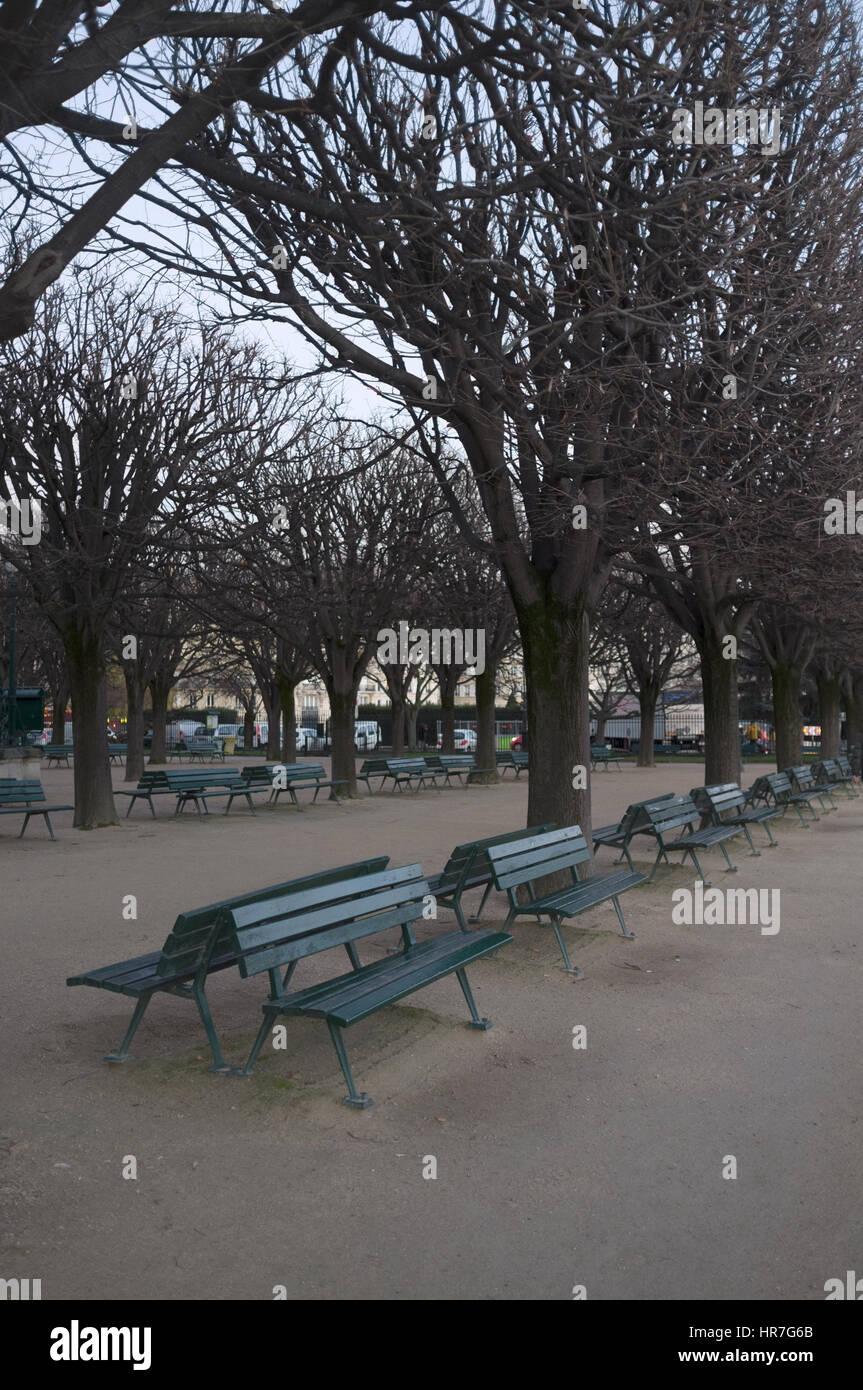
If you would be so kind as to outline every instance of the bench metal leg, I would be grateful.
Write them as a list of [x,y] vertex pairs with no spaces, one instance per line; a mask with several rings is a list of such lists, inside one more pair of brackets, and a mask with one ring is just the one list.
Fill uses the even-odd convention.
[[471,1015],[471,1020],[468,1026],[475,1029],[484,1030],[491,1028],[492,1024],[489,1019],[479,1016],[469,982],[464,967],[455,972]]
[[[474,922],[478,922],[481,918],[482,913],[488,898],[492,890],[493,883],[489,882],[485,888],[478,912],[469,917],[469,921]],[[467,929],[463,924],[460,912],[456,912],[463,930]]]
[[251,1074],[255,1063],[266,1039],[272,1029],[273,1023],[278,1014],[278,1009],[264,1007],[264,1016],[257,1035],[252,1045],[248,1058],[243,1066],[227,1068],[225,1074],[235,1077],[248,1078]]
[[648,878],[648,883],[652,882],[654,878],[656,870],[663,856],[667,862],[668,857],[663,846],[660,842],[660,846]]
[[354,970],[358,970],[362,967],[355,944],[352,942],[346,942],[345,947],[352,966]]
[[343,1103],[354,1108],[369,1108],[373,1102],[365,1093],[358,1093],[355,1087],[341,1030],[339,1026],[328,1018],[327,1023],[340,1065],[348,1087],[349,1095],[343,1099]]
[[611,900],[613,904],[620,924],[622,935],[630,939],[635,939],[635,933],[630,931],[627,927],[619,903],[618,899],[615,895]]
[[223,1073],[230,1071],[230,1067],[223,1058],[207,1000],[203,989],[194,989],[194,995],[213,1055],[213,1065],[210,1070],[214,1072]]
[[760,857],[760,852],[755,847],[748,826],[744,825],[741,828],[745,836],[750,847],[751,852],[749,857]]
[[105,1055],[104,1060],[113,1063],[122,1063],[129,1059],[129,1046],[141,1020],[148,1006],[152,996],[148,994],[137,1000],[130,1022],[123,1040],[117,1052]]
[[737,872],[737,866],[734,866],[731,861],[724,843],[720,841],[719,847],[722,852],[727,864],[727,872]]
[[583,977],[583,970],[578,966],[573,966],[570,959],[561,931],[560,922],[558,918],[552,918],[551,924],[557,940],[564,962],[566,971],[573,975],[574,979]]
[[769,821],[764,821],[762,824],[768,836],[769,842],[769,847],[778,847],[778,843],[773,836],[771,827]]
[[706,889],[712,886],[707,880],[702,870],[695,852],[691,847],[684,852],[684,863],[686,854],[690,855],[695,865],[699,877],[702,881]]

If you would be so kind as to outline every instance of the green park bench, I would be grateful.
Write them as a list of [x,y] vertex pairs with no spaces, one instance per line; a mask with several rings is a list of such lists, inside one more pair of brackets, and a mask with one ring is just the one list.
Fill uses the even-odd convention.
[[860,789],[858,786],[851,763],[850,758],[846,755],[839,755],[835,760],[841,774],[844,783],[850,786],[854,796],[860,795]]
[[470,917],[471,922],[479,921],[493,884],[491,867],[485,852],[490,846],[516,839],[539,835],[555,828],[554,822],[494,836],[457,846],[451,853],[443,870],[428,878],[429,890],[440,904],[451,907],[463,931],[469,930],[463,914],[461,899],[464,893],[478,887],[484,887],[485,891],[478,912]]
[[620,751],[608,745],[591,745],[590,752],[591,769],[595,771],[598,765],[607,768],[620,765],[623,756]]
[[[249,1076],[278,1016],[301,1016],[325,1019],[349,1091],[344,1103],[363,1109],[372,1103],[366,1094],[356,1092],[342,1031],[377,1011],[454,972],[470,1012],[470,1028],[490,1028],[489,1020],[479,1017],[466,973],[467,965],[513,940],[508,934],[485,929],[466,933],[459,930],[416,944],[412,926],[421,916],[430,891],[419,864],[415,864],[340,883],[335,888],[315,889],[277,901],[222,910],[219,919],[239,960],[240,975],[247,977],[267,971],[273,981],[273,972],[288,966],[280,989],[263,1006],[263,1020],[246,1062],[234,1075]],[[395,927],[402,929],[402,948],[398,953],[291,994],[284,993],[298,961],[337,944],[355,948],[357,941]]]
[[225,761],[225,756],[223,746],[215,740],[203,739],[191,739],[186,747],[190,761]]
[[70,766],[70,759],[74,751],[73,744],[49,744],[44,746],[43,753],[46,760],[46,764],[49,768],[54,762],[58,767],[62,761],[67,767]]
[[381,788],[390,775],[387,765],[388,759],[382,756],[369,758],[364,760],[357,774],[357,781],[364,781],[370,794],[372,794],[371,778],[379,778],[381,782]]
[[630,869],[635,872],[629,850],[630,842],[635,834],[651,833],[644,819],[640,814],[643,807],[656,803],[674,799],[674,793],[664,793],[629,805],[623,817],[619,823],[598,828],[591,833],[595,852],[601,846],[619,848],[621,852],[616,862],[626,859]]
[[130,798],[126,816],[128,818],[137,800],[145,800],[150,809],[152,817],[155,818],[155,810],[152,798],[156,795],[172,795],[172,790],[168,783],[168,773],[163,770],[144,770],[135,789],[117,789],[114,795]]
[[[326,770],[322,764],[301,763],[297,764],[266,764],[267,771],[271,774],[272,804],[277,804],[282,791],[286,791],[295,807],[299,810],[303,808],[295,793],[299,790],[315,788],[312,803],[316,801],[320,790],[330,788],[331,799],[338,802],[337,787],[347,785],[344,779],[328,780]],[[252,769],[243,769],[243,776]]]
[[814,776],[812,767],[808,765],[798,765],[784,769],[790,777],[795,790],[798,794],[811,795],[818,799],[821,810],[828,812],[832,809],[838,809],[828,785],[818,785]]
[[256,814],[250,790],[244,782],[238,769],[188,769],[178,771],[168,770],[163,773],[167,790],[176,794],[177,802],[174,816],[180,815],[189,803],[194,803],[200,820],[203,814],[209,814],[208,799],[237,795],[244,797],[252,814]]
[[[561,931],[562,923],[609,899],[613,904],[623,935],[630,938],[635,935],[627,929],[619,901],[621,894],[645,882],[645,876],[641,873],[620,871],[579,881],[578,865],[591,861],[591,851],[580,827],[576,825],[533,836],[526,835],[491,846],[485,851],[491,868],[494,888],[507,894],[510,906],[503,930],[508,929],[517,916],[549,917],[567,970],[575,976],[583,975],[581,969],[571,963]],[[536,897],[534,887],[536,881],[561,871],[570,871],[571,884]],[[522,886],[530,893],[530,901],[519,902],[515,894]]]
[[[682,853],[684,861],[689,856],[706,887],[710,886],[701,868],[697,855],[698,850],[706,851],[718,846],[726,861],[728,873],[737,871],[730,859],[725,842],[740,835],[744,827],[732,825],[715,825],[699,829],[692,829],[701,821],[700,813],[691,795],[648,804],[641,807],[636,818],[636,829],[639,833],[643,829],[656,840],[658,851],[648,879],[651,883],[661,859],[670,865],[669,852]],[[669,838],[674,831],[685,832]]]
[[477,768],[476,763],[476,756],[471,754],[439,755],[427,755],[425,759],[426,765],[434,771],[438,771],[444,774],[445,780],[444,785],[451,785],[451,778],[455,776],[458,780],[458,785],[462,785],[462,777],[473,772],[491,772],[495,769]]
[[836,759],[823,759],[813,765],[813,776],[817,784],[836,788],[842,791],[848,799],[854,799],[858,793],[854,785],[853,774],[846,774],[842,772]]
[[52,806],[42,805],[47,799],[40,781],[33,779],[13,779],[7,778],[0,780],[0,814],[23,814],[24,819],[18,838],[23,837],[32,816],[41,815],[44,819],[51,841],[56,840],[49,815],[54,812],[75,810],[73,806],[61,805]]
[[440,770],[429,766],[424,758],[386,758],[387,773],[393,782],[392,792],[402,792],[405,786],[412,787],[415,793],[430,783],[437,788],[437,778],[441,775]]
[[749,842],[752,855],[758,857],[761,853],[756,850],[749,832],[749,825],[762,825],[767,834],[770,847],[779,847],[769,824],[770,820],[782,815],[784,811],[775,806],[749,807],[749,794],[736,783],[727,783],[691,788],[690,795],[703,816],[709,816],[715,825],[727,824],[740,826]]
[[528,771],[529,757],[527,751],[515,750],[496,752],[496,762],[497,770],[503,775],[508,769],[514,769],[517,780],[522,771]]
[[110,765],[124,761],[127,757],[128,753],[128,743],[109,743],[108,747],[109,759]]
[[812,820],[816,821],[820,819],[811,802],[816,799],[816,792],[810,789],[804,792],[796,791],[787,771],[763,774],[755,780],[749,794],[750,803],[754,805],[763,804],[781,808],[784,813],[793,808],[804,828],[809,828],[811,821],[807,820],[803,808],[811,813]]
[[[206,983],[209,975],[238,964],[238,955],[230,946],[230,932],[219,918],[220,909],[277,899],[281,903],[292,893],[336,884],[344,878],[354,883],[364,875],[376,874],[386,868],[389,858],[383,857],[338,867],[275,885],[179,914],[161,950],[70,977],[66,982],[68,986],[85,985],[134,998],[136,1002],[125,1036],[118,1051],[106,1055],[105,1060],[119,1063],[128,1060],[132,1039],[153,996],[161,993],[191,1000],[196,1004],[213,1054],[213,1071],[225,1071],[229,1069],[223,1058],[206,996]],[[349,944],[348,955],[353,965],[359,967],[359,959]],[[276,993],[280,987],[280,976],[276,973],[271,979]]]

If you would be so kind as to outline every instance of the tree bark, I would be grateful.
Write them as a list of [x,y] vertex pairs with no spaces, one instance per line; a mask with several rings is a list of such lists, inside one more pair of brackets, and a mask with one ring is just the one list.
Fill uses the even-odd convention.
[[820,750],[821,758],[836,758],[840,753],[841,715],[841,684],[839,674],[819,673],[816,678],[819,701],[819,709],[821,729]]
[[118,824],[113,796],[107,740],[107,705],[104,677],[104,652],[102,639],[70,626],[63,635],[70,685],[73,713],[74,753],[74,827],[85,829]]
[[69,693],[68,684],[63,686],[51,691],[52,705],[52,716],[51,739],[52,743],[65,743],[65,716]]
[[803,755],[802,744],[802,731],[800,715],[800,693],[802,681],[802,671],[791,663],[774,661],[771,672],[773,703],[773,718],[776,740],[776,768],[780,770],[801,764]]
[[[524,653],[529,770],[527,825],[553,822],[560,827],[578,824],[591,844],[589,700],[589,621],[585,602],[581,598],[564,605],[548,594],[545,598],[527,605],[514,597]],[[584,787],[573,785],[573,781],[584,782]]]
[[495,699],[497,668],[492,665],[487,665],[485,670],[475,678],[477,718],[477,744],[475,761],[477,769],[489,769],[493,771],[471,773],[467,781],[481,783],[494,783],[500,780],[496,770],[495,716],[496,712]]
[[141,676],[136,662],[125,661],[123,665],[127,699],[127,742],[128,748],[125,769],[125,781],[137,783],[142,775],[144,766],[144,732],[143,709],[145,684]]
[[404,698],[395,697],[391,696],[392,722],[392,752],[394,757],[404,756],[405,744],[406,710]]
[[846,699],[847,745],[853,772],[859,778],[863,769],[863,680],[860,675],[851,673],[847,684]]
[[723,638],[719,636],[702,638],[698,646],[701,670],[705,715],[705,750],[706,756],[705,781],[707,785],[729,782],[739,783],[741,774],[738,705],[737,661],[724,657],[722,652]]
[[462,668],[446,665],[432,668],[437,679],[440,692],[442,737],[441,738],[441,752],[447,754],[455,754],[455,693]]
[[156,676],[149,683],[153,712],[152,736],[149,760],[150,765],[166,763],[166,729],[170,692],[173,687],[173,679]]
[[277,680],[267,680],[260,683],[261,695],[265,708],[267,718],[268,730],[266,752],[266,757],[269,762],[276,761],[280,758],[280,718],[281,712],[279,684]]
[[596,715],[596,730],[593,736],[593,740],[597,746],[604,744],[605,738],[605,731],[607,720],[607,716],[603,714]]
[[651,767],[655,766],[654,751],[655,717],[658,694],[656,687],[652,683],[639,686],[640,729],[637,762],[637,767]]
[[408,750],[412,752],[416,752],[418,739],[417,732],[418,717],[419,711],[417,707],[406,713],[407,739]]
[[296,715],[295,704],[295,685],[285,673],[281,672],[277,677],[279,690],[282,722],[282,733],[281,754],[282,762],[287,765],[295,764],[297,759]]
[[339,796],[357,796],[356,766],[354,740],[355,707],[358,685],[352,685],[346,690],[336,690],[331,683],[328,691],[331,715],[332,749],[331,776],[333,781],[342,781],[344,785],[339,788]]

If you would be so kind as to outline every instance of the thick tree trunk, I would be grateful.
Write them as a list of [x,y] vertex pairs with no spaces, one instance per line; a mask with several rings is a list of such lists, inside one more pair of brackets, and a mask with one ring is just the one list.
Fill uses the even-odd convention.
[[564,607],[551,596],[528,606],[515,601],[524,655],[529,772],[527,825],[552,822],[562,827],[578,824],[591,845],[591,825],[589,759],[589,681],[588,658],[589,626],[586,606],[581,600]]
[[863,769],[863,680],[859,674],[850,678],[846,698],[847,748],[853,771],[859,778]]
[[418,713],[419,715],[418,707],[412,710],[408,710],[406,715],[407,737],[407,745],[409,751],[414,752],[417,750],[417,743],[418,739],[417,735]]
[[593,738],[593,742],[598,746],[603,745],[605,741],[605,731],[607,720],[607,716],[603,714],[596,715],[596,729]]
[[266,752],[266,757],[269,762],[277,761],[280,756],[280,695],[277,681],[270,680],[260,683],[261,697],[265,707],[268,729]]
[[342,781],[344,785],[338,788],[339,796],[357,796],[357,791],[354,731],[357,686],[352,686],[347,690],[336,690],[331,683],[328,689],[331,713],[332,753],[332,781]]
[[104,653],[101,638],[86,635],[76,628],[69,628],[63,636],[70,684],[73,713],[75,827],[86,829],[116,824],[117,818],[113,795],[106,733],[107,725],[107,706],[104,677]]
[[441,709],[441,752],[447,754],[455,754],[455,696],[460,670],[451,666],[432,667],[439,684]]
[[639,686],[640,729],[637,762],[637,767],[651,767],[655,766],[654,751],[655,720],[658,691],[653,684]]
[[722,640],[709,637],[699,644],[699,651],[704,701],[706,757],[705,780],[707,785],[729,782],[739,783],[741,773],[740,740],[738,708],[737,662],[722,655]]
[[801,764],[803,756],[802,745],[802,731],[800,715],[800,692],[802,681],[802,671],[788,662],[774,661],[771,672],[773,701],[773,718],[776,740],[776,768],[780,770]]
[[394,757],[400,757],[404,755],[405,745],[406,714],[405,700],[391,695],[392,721],[392,752]]
[[66,708],[69,696],[68,684],[51,691],[52,705],[52,716],[51,739],[52,743],[65,743],[65,726]]
[[821,729],[820,750],[822,758],[836,758],[840,751],[841,719],[841,690],[839,674],[829,675],[821,673],[816,677],[819,702],[819,712]]
[[472,782],[492,783],[500,780],[496,770],[496,760],[495,717],[496,713],[495,698],[496,679],[497,671],[495,665],[487,665],[483,673],[476,676],[477,742],[475,762],[478,769],[491,769],[490,772],[472,773],[468,780]]
[[243,751],[247,753],[251,752],[254,746],[255,726],[255,713],[253,708],[245,708],[243,718]]
[[125,770],[125,781],[137,783],[142,775],[144,766],[144,729],[143,710],[145,685],[134,663],[126,662],[123,667],[127,698],[127,741],[128,747]]
[[166,729],[170,692],[173,687],[173,681],[167,678],[156,676],[149,683],[153,712],[152,735],[149,764],[163,764],[166,760]]
[[297,759],[296,715],[295,704],[295,685],[286,674],[280,673],[278,680],[281,707],[282,729],[281,757],[284,764],[289,765],[295,764]]

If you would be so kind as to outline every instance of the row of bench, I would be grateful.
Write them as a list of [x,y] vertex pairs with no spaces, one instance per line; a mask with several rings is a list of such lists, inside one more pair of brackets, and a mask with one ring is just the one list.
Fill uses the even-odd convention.
[[[136,1003],[122,1044],[107,1060],[123,1063],[148,1004],[155,993],[166,993],[195,1002],[213,1054],[213,1071],[248,1077],[279,1016],[311,1017],[325,1020],[348,1089],[346,1104],[365,1107],[372,1102],[355,1087],[342,1030],[449,974],[455,974],[467,1004],[470,1028],[487,1029],[491,1021],[479,1015],[466,973],[466,966],[512,942],[509,930],[522,915],[550,921],[567,970],[576,975],[562,933],[562,924],[604,901],[613,903],[623,936],[631,937],[619,901],[623,893],[652,879],[660,860],[677,851],[691,856],[700,875],[696,852],[743,833],[756,855],[748,827],[762,823],[775,846],[768,822],[792,808],[834,805],[831,789],[859,795],[848,765],[836,760],[822,764],[820,784],[810,783],[811,768],[761,777],[748,795],[733,783],[693,789],[689,797],[659,796],[629,807],[620,824],[595,831],[594,844],[622,848],[630,869],[579,880],[579,866],[591,859],[589,847],[579,827],[538,826],[456,846],[441,872],[427,878],[417,862],[390,870],[386,856],[328,870],[180,914],[161,951],[69,977],[67,985],[87,985],[132,997]],[[225,1061],[205,992],[209,975],[235,966],[243,979],[266,974],[270,985],[260,1027],[244,1064],[234,1068]],[[300,961],[336,946],[345,947],[351,970],[295,992],[288,989]],[[483,886],[485,892],[472,924],[479,921],[491,891],[505,892],[509,908],[501,930],[470,929],[461,903],[464,893]],[[413,929],[432,900],[453,908],[460,929],[417,942]],[[401,947],[374,962],[361,964],[356,943],[393,928],[400,930]],[[651,834],[659,850],[649,878],[634,869],[629,850],[633,837]],[[564,870],[570,880],[564,887],[536,895],[536,883]],[[698,831],[692,828],[703,815],[714,823]]]

